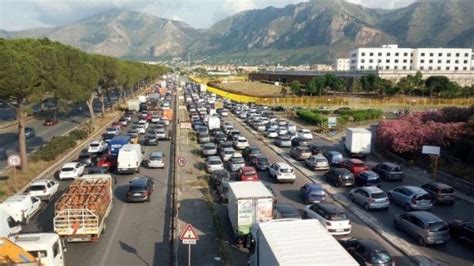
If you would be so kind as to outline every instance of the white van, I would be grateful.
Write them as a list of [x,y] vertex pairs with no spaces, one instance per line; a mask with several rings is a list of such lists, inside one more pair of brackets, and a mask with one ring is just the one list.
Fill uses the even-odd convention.
[[126,173],[138,173],[143,160],[143,156],[140,144],[126,144],[119,150],[117,162],[117,170],[119,174]]
[[12,238],[13,242],[38,259],[41,265],[48,266],[65,266],[64,257],[64,253],[66,250],[63,244],[57,233],[32,233],[30,234],[20,234]]
[[1,208],[0,209],[0,238],[3,237],[8,237],[16,234],[20,232],[22,228],[21,227],[20,223],[14,220],[12,216],[5,210]]
[[4,210],[8,212],[15,221],[26,224],[29,223],[30,218],[39,210],[41,202],[39,198],[33,196],[25,195],[14,195],[6,199],[0,206]]

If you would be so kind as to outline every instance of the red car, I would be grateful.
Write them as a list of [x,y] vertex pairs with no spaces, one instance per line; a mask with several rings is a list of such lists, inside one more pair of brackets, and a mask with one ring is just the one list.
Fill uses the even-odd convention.
[[122,128],[122,124],[119,122],[113,122],[111,126],[111,127],[116,128],[120,130]]
[[104,167],[110,169],[108,170],[115,169],[117,166],[117,162],[115,158],[111,156],[107,155],[100,157],[96,164],[96,166],[100,167]]
[[144,116],[146,117],[144,117],[147,122],[151,122],[152,118],[152,114],[153,113],[149,112]]
[[48,117],[50,118],[47,118],[43,124],[45,126],[53,126],[58,124],[58,120],[57,119],[53,117]]
[[250,166],[244,166],[239,170],[240,176],[240,181],[258,181],[259,179],[257,172],[255,168]]
[[369,169],[368,166],[362,161],[358,159],[347,159],[349,160],[344,160],[344,161],[340,163],[340,167],[345,168],[352,172],[353,175],[356,176],[360,174],[361,172],[370,170]]

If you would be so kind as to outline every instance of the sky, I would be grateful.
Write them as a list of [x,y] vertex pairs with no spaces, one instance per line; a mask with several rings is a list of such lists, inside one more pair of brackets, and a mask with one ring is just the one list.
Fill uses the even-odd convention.
[[[146,13],[160,17],[183,21],[195,28],[208,28],[214,23],[228,16],[245,10],[263,8],[268,6],[283,7],[289,4],[295,4],[299,2],[305,2],[305,0],[0,0],[0,29],[12,31],[41,27],[62,26],[97,14],[113,8],[123,8]],[[416,0],[345,0],[373,8],[393,8],[402,7],[410,4]]]

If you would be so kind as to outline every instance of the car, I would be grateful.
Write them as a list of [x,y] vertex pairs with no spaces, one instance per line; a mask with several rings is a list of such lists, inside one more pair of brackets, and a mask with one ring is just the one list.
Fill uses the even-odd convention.
[[290,122],[287,126],[288,132],[291,133],[297,133],[297,128],[295,124],[291,123]]
[[348,186],[353,186],[354,184],[354,175],[348,170],[344,168],[331,168],[329,171],[324,174],[324,178],[328,183],[332,183],[335,187]]
[[147,160],[145,161],[148,168],[163,168],[165,167],[164,156],[163,152],[152,152],[149,156]]
[[149,146],[157,146],[158,144],[158,138],[154,132],[152,132],[148,131],[148,132],[145,136],[144,145]]
[[96,165],[97,167],[101,167],[109,169],[109,170],[116,169],[117,165],[117,161],[116,158],[110,155],[105,155],[99,158],[98,159]]
[[412,186],[399,186],[392,189],[388,192],[388,196],[391,201],[396,203],[403,207],[408,211],[415,210],[419,210],[426,211],[431,209],[433,205],[432,202],[432,198],[429,193],[420,187]]
[[258,155],[252,156],[249,159],[249,164],[254,167],[258,170],[261,171],[266,171],[269,166],[268,158],[261,154],[256,154]]
[[216,156],[210,156],[206,159],[206,163],[205,168],[207,173],[211,173],[217,170],[224,170],[224,166],[222,161],[220,157]]
[[298,137],[295,137],[291,139],[291,143],[292,147],[301,146],[309,146],[310,144],[310,140],[300,137],[296,136]]
[[121,123],[117,121],[118,122],[113,122],[111,125],[111,127],[116,128],[119,130],[121,130],[122,126],[122,124]]
[[322,155],[312,155],[307,159],[305,160],[305,164],[309,169],[317,171],[318,170],[328,170],[329,168],[329,163],[327,159]]
[[298,210],[293,204],[289,203],[276,203],[278,204],[274,204],[273,217],[273,219],[300,219],[302,218],[299,211]]
[[288,129],[286,127],[280,126],[279,126],[277,130],[278,137],[279,136],[287,135],[288,133]]
[[108,134],[112,134],[116,136],[120,134],[120,129],[114,128],[115,127],[110,127],[106,129],[106,133]]
[[95,164],[96,162],[97,156],[98,155],[89,153],[87,149],[83,149],[79,155],[78,158],[78,160],[82,165],[87,166],[91,166]]
[[361,186],[376,186],[380,184],[381,182],[381,180],[378,174],[372,171],[364,171],[360,173],[358,174],[360,175],[355,176],[355,181],[356,185]]
[[395,214],[394,223],[395,228],[399,229],[405,232],[417,240],[417,243],[421,246],[436,244],[443,244],[447,242],[450,237],[448,224],[440,218],[434,214],[430,212],[426,211],[413,211],[396,215]]
[[218,144],[227,141],[227,137],[224,133],[220,132],[219,132],[214,135],[214,143]]
[[338,165],[344,160],[343,156],[340,152],[336,151],[327,151],[323,152],[323,154],[328,160],[331,166]]
[[297,134],[298,136],[307,140],[312,140],[313,138],[311,131],[308,129],[301,129],[297,131]]
[[132,116],[133,117],[132,113],[127,113],[122,117],[129,122],[133,121],[132,120]]
[[146,128],[144,124],[139,124],[135,125],[133,129],[136,129],[138,134],[142,134],[142,135],[146,133]]
[[29,186],[26,191],[27,195],[32,196],[34,196],[42,200],[49,201],[57,192],[59,187],[59,183],[53,180],[45,179],[38,179],[40,180],[33,181]]
[[155,132],[156,136],[159,140],[163,140],[168,139],[168,137],[166,131],[164,127],[157,127],[156,129],[155,127]]
[[272,128],[268,129],[265,133],[265,136],[268,138],[276,138],[278,137],[278,133],[276,129],[273,129]]
[[233,148],[229,147],[227,148],[223,148],[220,152],[219,154],[222,159],[222,161],[226,162],[227,161],[234,155],[235,151]]
[[393,259],[389,253],[380,243],[375,240],[367,238],[357,238],[353,237],[353,238],[339,240],[340,243],[359,264],[360,265],[392,266],[395,264]]
[[58,124],[58,119],[54,117],[49,117],[44,121],[43,125],[46,126],[54,126]]
[[349,169],[347,170],[351,171],[354,176],[356,176],[361,172],[369,170],[368,166],[362,161],[358,159],[345,159],[347,160],[343,160],[339,165],[339,167]]
[[83,175],[85,167],[86,166],[78,162],[71,162],[63,165],[63,166],[59,172],[59,178],[60,180],[67,179],[75,179]]
[[277,162],[272,164],[267,168],[269,176],[275,179],[277,183],[281,183],[286,182],[294,183],[296,181],[296,177],[294,169],[289,164],[282,162]]
[[224,180],[217,185],[216,188],[216,195],[217,201],[221,203],[222,204],[226,204],[228,203],[229,193],[229,184],[233,182],[237,182],[234,180],[230,180],[226,179],[228,180]]
[[322,146],[312,143],[308,145],[309,150],[311,151],[313,155],[317,155],[321,154],[322,155],[324,151],[324,148]]
[[109,173],[109,168],[107,167],[92,166],[92,167],[87,168],[87,172],[86,175],[105,174]]
[[226,141],[224,142],[219,144],[217,149],[219,154],[226,148],[232,148],[233,150],[233,143],[230,141]]
[[297,147],[293,147],[290,151],[290,154],[294,159],[299,161],[303,161],[309,158],[312,154],[309,149],[305,146],[295,146]]
[[241,134],[239,130],[235,129],[233,129],[227,134],[228,140],[233,140],[234,136],[240,135]]
[[246,147],[242,152],[243,158],[246,160],[251,156],[259,154],[262,154],[260,149],[258,147],[252,146],[248,146],[250,147]]
[[31,127],[25,127],[25,137],[26,139],[31,138],[35,136],[35,129]]
[[217,146],[213,143],[210,142],[208,143],[203,144],[201,148],[201,152],[202,156],[218,155],[217,154]]
[[390,181],[394,180],[397,181],[402,181],[404,177],[402,169],[399,165],[392,163],[379,163],[374,168],[373,166],[372,171],[376,172],[383,180]]
[[238,136],[238,137],[234,139],[233,144],[234,148],[237,150],[242,150],[249,146],[249,144],[246,138],[242,136]]
[[243,158],[238,156],[232,156],[227,162],[227,169],[232,172],[234,172],[238,171],[243,167],[245,166],[245,162]]
[[245,166],[239,169],[239,180],[242,181],[258,181],[259,179],[259,177],[255,168],[251,166]]
[[275,145],[279,147],[291,147],[291,140],[290,136],[286,135],[280,135],[282,136],[278,136],[278,137],[274,142]]
[[198,136],[198,143],[200,143],[201,144],[210,142],[210,138],[209,133],[206,133],[202,132],[204,133],[199,133]]
[[449,228],[451,236],[459,239],[472,246],[474,246],[474,221],[473,221],[454,220],[449,223]]
[[433,203],[438,204],[447,204],[451,205],[455,203],[454,189],[450,186],[446,184],[438,182],[433,182],[422,185],[421,188],[422,188],[430,194],[433,200]]
[[106,151],[108,147],[108,145],[105,141],[99,140],[95,140],[89,144],[88,151],[90,153],[102,153]]
[[142,119],[140,119],[137,124],[138,126],[142,126],[146,129],[144,130],[148,129],[149,125],[150,124],[146,121],[148,120]]
[[307,183],[301,187],[300,190],[300,196],[304,204],[308,204],[319,203],[324,202],[326,199],[326,193],[320,184],[314,183]]
[[230,174],[227,170],[223,169],[219,170],[216,170],[211,173],[210,179],[211,187],[214,189],[216,189],[218,185],[220,185],[222,182],[231,180],[231,178]]
[[154,184],[153,180],[149,177],[136,177],[129,181],[129,185],[127,195],[127,201],[130,202],[141,202],[148,201],[148,203],[151,199],[151,196],[154,189]]
[[152,114],[150,122],[153,123],[157,123],[159,122],[161,117],[157,114]]
[[365,210],[368,211],[375,209],[389,209],[390,202],[387,195],[384,191],[379,188],[375,186],[368,186],[366,187],[361,187],[352,189],[349,193],[349,199],[354,202],[364,207]]
[[351,233],[351,223],[345,213],[343,209],[334,204],[330,203],[317,203],[305,206],[304,211],[304,217],[311,219],[315,219],[319,220],[321,224],[327,228],[328,232],[334,235],[346,235]]
[[119,123],[120,123],[122,127],[127,127],[129,122],[129,120],[124,117],[123,117],[119,119]]

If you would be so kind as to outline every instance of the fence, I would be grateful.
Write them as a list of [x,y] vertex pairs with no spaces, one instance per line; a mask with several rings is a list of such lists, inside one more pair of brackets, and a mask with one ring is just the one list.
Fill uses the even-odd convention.
[[[262,97],[248,96],[232,93],[208,85],[207,87],[208,91],[220,96],[237,102],[246,103],[251,102],[264,105],[290,107],[315,107],[319,106],[342,107],[350,107],[354,108],[359,107],[391,107],[396,108],[400,107],[423,108],[454,106],[469,106],[474,105],[474,97],[464,98],[445,99],[437,98],[415,97],[389,97],[379,98],[348,96],[335,96],[331,95],[323,96],[306,96],[296,97],[292,96],[284,97],[270,97],[266,98]],[[194,81],[198,83],[206,83],[206,81],[198,78],[193,78]]]

